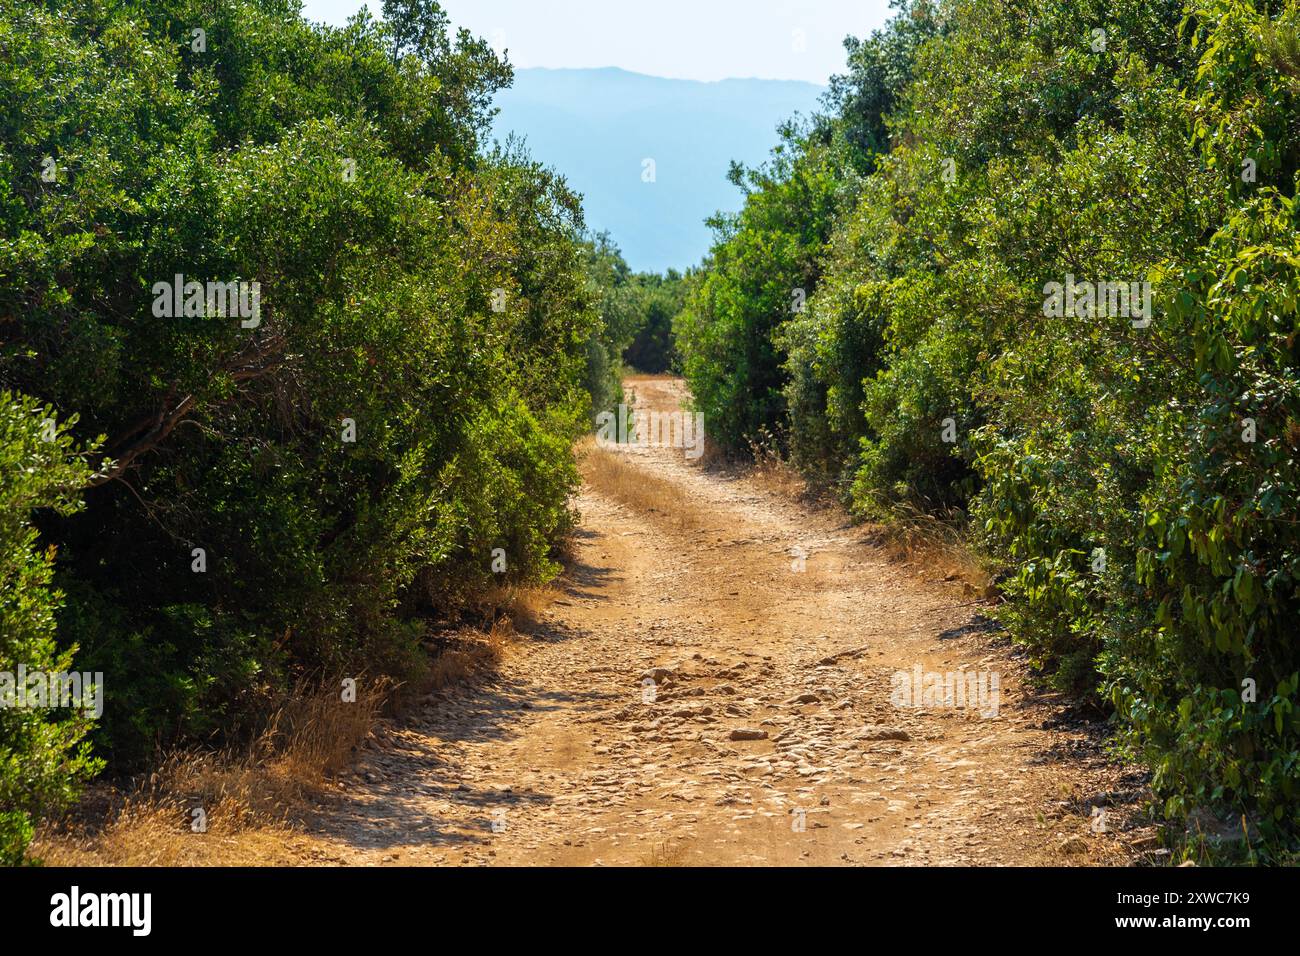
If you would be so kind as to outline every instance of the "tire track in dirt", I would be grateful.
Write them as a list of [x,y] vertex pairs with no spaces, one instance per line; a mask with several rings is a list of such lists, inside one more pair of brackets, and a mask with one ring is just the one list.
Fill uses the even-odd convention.
[[[587,484],[578,502],[582,517],[571,564],[539,628],[486,681],[433,694],[417,717],[376,735],[338,801],[290,851],[306,862],[365,864],[687,864],[946,865],[1114,862],[1118,846],[1062,800],[1106,791],[1117,772],[1072,732],[1042,729],[1053,708],[1024,692],[1021,665],[963,597],[961,585],[919,578],[917,570],[892,563],[835,509],[812,509],[746,478],[696,466],[675,449],[611,452],[635,493]],[[985,718],[967,710],[898,708],[891,701],[891,675],[919,665],[926,671],[998,672],[1001,682],[997,717]],[[640,377],[633,380],[641,406],[672,408],[682,395],[678,380]],[[807,555],[796,571],[795,547]]]

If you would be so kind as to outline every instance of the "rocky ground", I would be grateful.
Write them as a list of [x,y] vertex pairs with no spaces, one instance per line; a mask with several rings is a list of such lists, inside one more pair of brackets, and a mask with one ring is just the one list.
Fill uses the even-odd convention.
[[[1065,865],[1126,862],[1134,850],[1126,816],[1141,780],[1105,758],[1099,730],[1025,688],[1023,664],[963,583],[921,561],[893,562],[835,507],[814,507],[741,473],[703,467],[676,449],[589,452],[619,455],[651,491],[640,496],[590,482],[577,503],[583,515],[574,557],[538,627],[510,651],[494,676],[434,694],[412,719],[380,729],[328,808],[283,850],[293,862],[363,864],[755,865]],[[891,679],[920,665],[924,674],[970,671],[999,678],[998,707],[896,706]],[[632,382],[642,406],[674,407],[682,394],[677,380],[644,378]]]

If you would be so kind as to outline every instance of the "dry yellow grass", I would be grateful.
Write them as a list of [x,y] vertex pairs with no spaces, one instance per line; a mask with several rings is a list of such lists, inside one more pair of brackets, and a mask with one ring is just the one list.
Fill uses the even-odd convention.
[[889,559],[912,565],[921,565],[935,576],[963,582],[968,596],[985,599],[994,596],[991,574],[967,539],[959,522],[949,521],[914,509],[902,510],[895,509],[895,516],[888,522],[871,526],[873,537],[883,547]]
[[178,751],[162,761],[156,770],[124,791],[104,785],[95,788],[76,814],[39,832],[31,854],[51,865],[125,865],[170,866],[229,862],[233,850],[239,862],[268,862],[276,860],[285,839],[294,832],[294,817],[322,792],[329,778],[349,764],[358,745],[371,733],[395,686],[387,678],[357,679],[356,701],[343,701],[342,680],[313,688],[300,683],[251,744],[242,749]]
[[484,615],[484,628],[490,630],[498,620],[505,619],[517,634],[531,634],[540,626],[544,611],[555,599],[558,593],[552,585],[531,585],[523,586],[510,584],[497,586],[488,590],[478,603]]
[[806,499],[817,497],[806,479],[789,463],[775,454],[757,454],[746,475],[759,486],[770,492],[794,499]]
[[465,629],[454,635],[420,680],[401,687],[387,678],[357,678],[355,702],[343,701],[341,680],[314,687],[301,683],[271,717],[261,735],[242,749],[180,751],[167,757],[152,773],[123,788],[97,783],[72,815],[43,827],[32,844],[31,855],[49,865],[162,866],[209,865],[281,865],[302,861],[291,852],[291,844],[312,845],[300,825],[329,794],[331,778],[352,764],[366,738],[385,734],[383,714],[447,686],[476,679],[496,668],[517,636],[513,620],[537,614],[542,596],[527,588],[496,595],[503,613],[483,630]]
[[455,643],[443,650],[434,661],[422,691],[440,690],[449,686],[467,682],[495,669],[506,655],[510,647],[519,637],[510,618],[501,616],[485,631],[462,631],[454,639]]
[[580,468],[584,479],[591,487],[633,509],[648,514],[675,531],[689,531],[712,525],[710,517],[682,495],[681,489],[670,481],[649,474],[626,458],[633,452],[613,451],[598,447],[589,439],[580,447]]

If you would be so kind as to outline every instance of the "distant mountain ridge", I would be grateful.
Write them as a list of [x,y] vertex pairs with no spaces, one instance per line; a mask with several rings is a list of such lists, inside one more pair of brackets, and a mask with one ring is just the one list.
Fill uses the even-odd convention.
[[[764,160],[778,139],[776,127],[796,113],[812,113],[825,87],[799,81],[736,79],[708,82],[653,77],[610,67],[598,69],[518,69],[513,87],[498,95],[494,134],[502,140],[510,132],[524,139],[532,156],[562,173],[574,189],[583,194],[588,226],[609,231],[634,270],[658,271],[695,265],[708,250],[711,235],[703,220],[720,209],[738,210],[742,194],[725,179],[731,159],[752,165]],[[654,182],[643,182],[643,160],[654,159]]]

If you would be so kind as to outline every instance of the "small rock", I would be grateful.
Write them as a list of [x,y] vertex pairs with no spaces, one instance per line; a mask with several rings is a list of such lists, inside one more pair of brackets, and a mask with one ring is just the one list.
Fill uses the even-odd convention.
[[880,740],[888,740],[907,741],[911,739],[909,734],[900,728],[891,727],[882,725],[867,725],[856,735],[856,739],[873,741]]
[[728,736],[728,740],[737,741],[761,740],[768,738],[768,732],[762,729],[750,728],[736,728],[731,730]]

